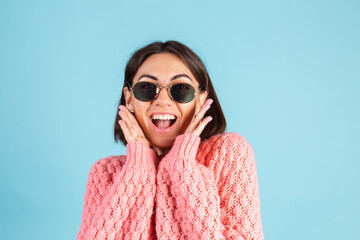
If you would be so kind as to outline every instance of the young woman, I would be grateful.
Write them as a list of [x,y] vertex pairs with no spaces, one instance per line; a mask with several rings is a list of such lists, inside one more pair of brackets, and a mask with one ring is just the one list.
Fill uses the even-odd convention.
[[244,137],[235,133],[224,133],[226,124],[225,119],[208,74],[203,64],[197,55],[186,46],[176,41],[154,42],[135,52],[126,66],[124,83],[114,128],[115,141],[123,141],[127,148],[127,155],[111,156],[98,160],[91,169],[86,189],[81,227],[77,239],[263,239],[260,211],[260,203],[255,160],[253,150]]

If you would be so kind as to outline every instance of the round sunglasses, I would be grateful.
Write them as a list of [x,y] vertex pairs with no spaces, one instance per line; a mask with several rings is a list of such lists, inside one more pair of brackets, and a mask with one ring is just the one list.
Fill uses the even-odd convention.
[[171,99],[179,103],[187,103],[193,100],[197,92],[192,85],[185,83],[178,83],[174,84],[169,87],[160,87],[156,84],[149,82],[143,81],[135,84],[132,88],[129,82],[129,88],[133,91],[135,98],[141,101],[146,102],[151,101],[157,98],[162,88],[166,88],[169,96]]

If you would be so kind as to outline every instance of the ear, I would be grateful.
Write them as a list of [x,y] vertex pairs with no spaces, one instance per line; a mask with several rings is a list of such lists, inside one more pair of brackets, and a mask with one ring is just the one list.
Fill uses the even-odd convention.
[[131,90],[127,87],[124,87],[123,92],[125,98],[125,102],[126,106],[129,110],[130,112],[134,112],[133,99]]
[[200,109],[203,105],[207,98],[208,93],[205,91],[201,92],[200,92],[198,97],[196,106],[196,110],[195,114],[197,114]]

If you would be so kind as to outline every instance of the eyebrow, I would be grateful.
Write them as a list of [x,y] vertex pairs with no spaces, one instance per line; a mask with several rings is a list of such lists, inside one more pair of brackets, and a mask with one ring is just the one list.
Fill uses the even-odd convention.
[[[187,78],[192,81],[192,80],[188,75],[184,74],[178,74],[174,76],[170,79],[172,81],[178,78],[184,77]],[[144,74],[142,75],[137,79],[139,80],[144,77],[150,78],[157,81],[158,79],[154,76],[148,74]]]

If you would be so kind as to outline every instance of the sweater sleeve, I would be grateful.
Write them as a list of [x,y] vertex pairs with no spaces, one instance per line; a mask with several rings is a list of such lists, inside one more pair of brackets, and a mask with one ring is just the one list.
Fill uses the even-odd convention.
[[[215,152],[221,154],[210,154],[211,157],[215,157],[217,161],[226,161],[216,182],[213,174],[205,165],[195,162],[196,155],[200,141],[199,137],[189,134],[177,136],[173,147],[160,163],[157,178],[157,201],[160,203],[155,217],[165,224],[157,225],[157,232],[163,232],[166,239],[176,235],[176,238],[201,239],[263,239],[261,227],[258,190],[253,154],[246,154],[252,152],[249,144],[246,149],[237,147],[239,139],[226,139]],[[174,222],[173,226],[167,226],[166,222]],[[224,151],[223,147],[231,147]],[[240,151],[248,151],[243,153]]]
[[103,159],[94,164],[90,171],[85,194],[82,221],[79,232],[77,236],[77,240],[90,239],[151,239],[154,233],[151,227],[151,221],[155,198],[156,185],[155,181],[156,177],[156,172],[154,160],[157,156],[155,151],[138,142],[132,142],[127,145],[127,151],[126,162],[113,174],[108,173],[114,172],[112,164]]

